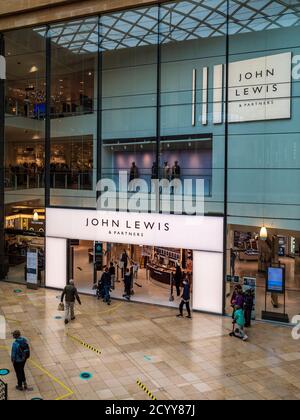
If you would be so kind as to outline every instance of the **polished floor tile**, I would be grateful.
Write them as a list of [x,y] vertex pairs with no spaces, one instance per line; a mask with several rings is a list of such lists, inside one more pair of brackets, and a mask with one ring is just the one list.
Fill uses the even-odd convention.
[[[26,368],[29,383],[33,390],[26,392],[17,392],[15,388],[16,382],[9,355],[12,340],[9,333],[7,340],[0,340],[0,369],[9,368],[11,373],[1,379],[8,383],[10,400],[29,400],[33,398],[42,398],[48,400],[137,400],[148,399],[148,395],[136,384],[139,379],[157,399],[237,400],[242,399],[255,400],[300,399],[300,362],[299,341],[293,340],[290,328],[257,322],[248,332],[250,340],[246,343],[230,337],[231,319],[195,313],[192,320],[176,318],[177,310],[115,300],[110,307],[90,296],[82,296],[83,307],[76,307],[77,317],[75,322],[65,327],[64,320],[55,318],[64,315],[58,312],[58,292],[47,290],[30,291],[21,285],[22,293],[16,294],[14,284],[0,283],[0,314],[6,318],[8,333],[16,329],[21,329],[23,335],[29,339],[32,350],[32,357]],[[84,380],[79,376],[86,371],[92,376]],[[100,355],[80,342],[99,350]]]

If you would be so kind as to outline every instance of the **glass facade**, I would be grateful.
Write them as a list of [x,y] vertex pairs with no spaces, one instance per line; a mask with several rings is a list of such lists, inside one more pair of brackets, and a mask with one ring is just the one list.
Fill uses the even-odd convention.
[[[127,10],[4,33],[3,37],[7,68],[5,111],[5,198],[7,247],[22,248],[23,238],[29,232],[43,236],[43,207],[97,209],[97,183],[104,178],[116,182],[118,193],[124,192],[118,182],[120,172],[126,172],[127,181],[143,180],[148,187],[145,202],[151,194],[151,181],[155,179],[203,181],[204,215],[224,217],[226,227],[224,249],[226,287],[225,312],[230,313],[232,289],[238,280],[243,286],[245,278],[255,278],[256,314],[259,318],[264,309],[284,312],[282,296],[268,295],[265,309],[265,285],[268,267],[283,265],[286,270],[287,302],[286,311],[290,317],[296,313],[300,302],[300,134],[299,118],[300,42],[300,7],[298,2],[257,0],[228,0],[206,1],[184,0]],[[197,194],[194,185],[185,191],[193,200]],[[161,193],[158,212],[163,211],[165,198]],[[261,227],[267,227],[268,238],[260,238]],[[7,271],[12,272],[13,262],[7,262],[8,250],[6,256]],[[34,213],[40,213],[39,222],[33,220]]]

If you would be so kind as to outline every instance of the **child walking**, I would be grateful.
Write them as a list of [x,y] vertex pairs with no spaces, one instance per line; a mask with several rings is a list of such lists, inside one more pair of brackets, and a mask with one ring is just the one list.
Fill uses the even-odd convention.
[[235,308],[233,326],[234,326],[233,331],[230,335],[242,339],[243,341],[247,341],[248,340],[248,336],[246,334],[244,330],[245,326],[245,318],[243,309],[239,306],[236,306]]

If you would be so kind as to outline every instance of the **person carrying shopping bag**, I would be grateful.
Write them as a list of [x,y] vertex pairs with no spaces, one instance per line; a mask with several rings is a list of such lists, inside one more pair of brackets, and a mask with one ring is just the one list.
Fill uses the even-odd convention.
[[78,292],[75,286],[74,281],[75,280],[70,280],[69,285],[66,286],[62,294],[61,299],[61,301],[62,305],[65,299],[65,325],[66,325],[71,321],[75,320],[75,301],[76,299],[80,306],[81,305],[81,301],[79,297]]

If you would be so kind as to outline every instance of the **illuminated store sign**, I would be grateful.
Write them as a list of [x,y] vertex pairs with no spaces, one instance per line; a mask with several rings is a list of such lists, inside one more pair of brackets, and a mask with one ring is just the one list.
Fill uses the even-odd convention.
[[[233,62],[229,64],[228,121],[232,123],[286,119],[291,118],[291,92],[292,70],[292,52]],[[219,64],[214,66],[213,71],[213,124],[223,124],[225,121],[225,106],[226,76],[225,65]],[[208,67],[203,68],[203,84],[202,115],[201,117],[202,125],[208,125],[208,98],[207,93],[209,88]],[[194,112],[194,104],[191,111]],[[295,67],[292,72],[295,73]],[[193,81],[195,76],[193,72]]]
[[76,239],[107,242],[110,243],[124,243],[129,244],[181,248],[214,252],[223,252],[223,219],[218,217],[186,216],[172,215],[97,211],[66,209],[50,209],[47,209],[47,236],[54,238]]
[[229,66],[229,122],[239,122],[285,119],[291,118],[291,74],[292,56],[290,52],[282,54],[231,63]]

